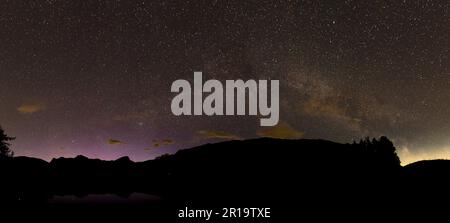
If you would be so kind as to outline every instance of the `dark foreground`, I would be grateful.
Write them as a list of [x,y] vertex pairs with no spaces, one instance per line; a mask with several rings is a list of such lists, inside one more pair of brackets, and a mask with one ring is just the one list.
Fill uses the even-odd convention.
[[[356,144],[342,144],[320,140],[293,140],[259,139],[211,144],[180,151],[175,154],[144,162],[135,163],[125,157],[114,161],[91,160],[81,156],[71,159],[59,158],[50,162],[24,157],[1,160],[0,164],[3,174],[0,187],[2,216],[16,220],[28,218],[62,222],[79,221],[170,222],[300,222],[312,218],[316,221],[325,220],[357,220],[362,222],[366,219],[381,220],[392,219],[405,221],[413,218],[437,216],[446,212],[450,205],[442,201],[448,200],[450,192],[450,161],[424,161],[402,167],[391,142],[383,136],[380,140],[366,140]],[[222,218],[222,208],[257,208],[271,208],[270,218],[248,218],[242,217]],[[220,213],[208,221],[201,218],[178,218],[179,210],[186,209],[210,209]]]

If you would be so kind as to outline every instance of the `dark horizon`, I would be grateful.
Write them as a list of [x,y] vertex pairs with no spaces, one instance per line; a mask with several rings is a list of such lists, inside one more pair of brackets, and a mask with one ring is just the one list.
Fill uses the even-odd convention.
[[[182,150],[177,153],[146,162],[136,163],[126,159],[111,161],[94,160],[83,157],[72,159],[55,159],[50,163],[32,158],[4,156],[4,147],[0,148],[0,169],[4,172],[1,176],[4,183],[0,185],[0,204],[9,216],[16,219],[24,217],[42,218],[60,221],[68,216],[72,218],[111,219],[123,218],[132,221],[164,219],[165,222],[178,222],[186,218],[176,214],[179,210],[206,208],[214,213],[214,220],[230,219],[222,214],[225,208],[213,208],[231,205],[263,206],[275,211],[273,217],[267,217],[266,221],[277,222],[281,214],[292,219],[317,217],[317,213],[325,212],[340,213],[337,217],[333,215],[333,219],[341,218],[349,219],[360,215],[386,217],[404,217],[401,210],[419,210],[426,213],[442,203],[437,201],[446,198],[445,192],[450,184],[450,160],[419,162],[402,167],[393,144],[386,136],[375,139],[366,139],[350,144],[342,144],[324,140],[290,140],[267,138],[229,141]],[[254,218],[238,217],[243,222],[253,222]],[[0,146],[6,145],[4,138],[0,136]],[[192,216],[185,219],[201,219]],[[347,204],[341,205],[344,198]]]
[[[61,158],[66,159],[73,159],[77,157],[85,157],[89,159],[98,159],[104,161],[115,161],[122,158],[129,158],[133,162],[142,162],[149,161],[157,159],[166,155],[173,155],[182,150],[188,150],[199,147],[203,147],[207,145],[212,145],[224,143],[228,143],[234,141],[248,141],[268,139],[277,140],[300,141],[320,141],[336,143],[345,145],[348,144],[357,143],[361,140],[368,139],[372,140],[376,138],[367,137],[351,142],[344,143],[331,141],[326,139],[310,139],[306,138],[290,139],[285,139],[265,137],[259,137],[255,138],[240,139],[226,140],[220,140],[212,142],[205,143],[190,147],[185,147],[177,150],[172,153],[166,153],[156,157],[145,160],[133,160],[130,156],[126,155],[113,159],[107,160],[109,159],[101,159],[97,157],[91,157],[80,154],[77,155],[64,157],[64,156],[57,157],[53,157],[50,159],[44,159],[37,157],[23,156],[19,155],[19,156],[15,155],[14,157],[36,158],[43,160],[50,163],[53,159],[57,159]],[[401,166],[405,166],[414,163],[422,161],[445,160],[449,159],[427,159],[417,160],[413,162],[408,163],[402,162],[401,157],[399,157]],[[396,151],[396,152],[398,156],[398,151]]]

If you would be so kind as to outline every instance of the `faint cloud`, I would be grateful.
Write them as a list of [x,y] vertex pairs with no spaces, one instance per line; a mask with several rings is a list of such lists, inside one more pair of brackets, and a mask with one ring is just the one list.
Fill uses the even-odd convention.
[[110,145],[120,145],[125,144],[125,142],[115,139],[110,139],[106,142]]
[[240,139],[240,137],[236,135],[229,133],[221,131],[202,130],[198,131],[197,130],[197,134],[201,136],[202,138],[207,139],[227,139],[231,140]]
[[40,103],[25,103],[21,105],[17,108],[17,111],[21,114],[31,114],[42,111],[46,109],[46,107],[44,104]]
[[153,140],[153,147],[158,147],[171,145],[175,143],[175,141],[171,139],[164,139],[160,140]]
[[257,133],[258,136],[265,137],[273,138],[286,139],[297,139],[303,137],[304,133],[295,129],[287,123],[283,122],[273,127],[265,128],[261,130]]
[[174,140],[170,139],[164,139],[162,140],[163,144],[168,145],[174,144]]

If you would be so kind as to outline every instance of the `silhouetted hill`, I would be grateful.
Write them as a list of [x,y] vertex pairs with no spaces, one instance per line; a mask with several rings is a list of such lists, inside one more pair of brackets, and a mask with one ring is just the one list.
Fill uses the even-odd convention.
[[[252,200],[259,198],[277,197],[285,192],[291,195],[295,192],[326,187],[326,191],[331,191],[344,189],[348,190],[354,186],[352,182],[371,184],[377,183],[381,179],[393,178],[401,168],[398,162],[393,164],[380,159],[377,163],[374,157],[376,153],[356,145],[341,144],[323,140],[287,140],[263,138],[243,141],[232,141],[205,145],[186,150],[182,150],[171,156],[167,156],[157,160],[160,169],[164,169],[168,173],[167,180],[170,190],[167,194],[180,198],[185,195],[192,195],[188,200],[204,196],[221,196],[232,199],[236,199],[235,194],[241,199],[245,196]],[[397,157],[394,151],[390,155],[395,162]],[[184,185],[181,187],[172,185]]]
[[[79,156],[72,158],[59,158],[46,162],[35,158],[19,157],[0,160],[0,168],[4,171],[3,182],[9,182],[0,186],[1,201],[11,204],[44,204],[56,202],[60,205],[71,200],[57,198],[73,195],[80,198],[95,194],[115,194],[125,199],[133,193],[155,195],[171,206],[182,207],[187,204],[200,206],[204,205],[220,207],[233,206],[264,206],[285,205],[292,202],[297,204],[291,208],[302,206],[301,213],[310,214],[320,210],[330,213],[352,211],[363,213],[376,211],[389,213],[396,209],[399,200],[409,200],[410,192],[418,190],[414,185],[417,177],[430,171],[444,177],[450,166],[446,161],[423,162],[401,167],[393,145],[387,138],[383,137],[377,140],[362,139],[359,143],[345,144],[322,140],[288,140],[264,138],[208,144],[179,151],[172,155],[167,155],[143,162],[133,162],[127,156],[114,161],[106,161]],[[344,209],[342,201],[348,202]],[[382,206],[374,205],[382,202]],[[299,210],[290,210],[294,213]]]
[[450,171],[450,160],[445,160],[441,159],[439,160],[425,160],[419,161],[409,164],[405,166],[404,167],[405,170],[412,173],[412,174],[416,174],[426,176],[430,176],[435,175],[433,176],[444,175],[448,175],[450,174],[449,169]]
[[231,199],[250,200],[277,197],[282,193],[292,194],[302,189],[307,190],[325,187],[331,194],[336,190],[351,190],[354,186],[353,181],[362,184],[374,184],[386,179],[395,179],[401,168],[393,145],[386,139],[362,141],[358,144],[343,144],[322,140],[287,140],[263,138],[239,141],[231,141],[205,145],[189,149],[181,150],[174,154],[143,162],[134,163],[127,156],[111,162],[79,156],[72,158],[57,158],[48,163],[38,159],[23,157],[18,157],[2,161],[3,169],[8,169],[8,177],[14,186],[9,189],[20,198],[22,202],[28,200],[35,201],[37,197],[44,199],[56,195],[76,195],[81,197],[90,194],[112,193],[126,196],[134,192],[157,194],[172,199]]
[[450,186],[450,160],[423,160],[425,161],[420,161],[406,165],[403,169],[404,175],[408,179],[410,184],[413,184],[419,187],[418,184],[423,190],[427,187],[434,187],[435,189],[438,187],[446,187]]

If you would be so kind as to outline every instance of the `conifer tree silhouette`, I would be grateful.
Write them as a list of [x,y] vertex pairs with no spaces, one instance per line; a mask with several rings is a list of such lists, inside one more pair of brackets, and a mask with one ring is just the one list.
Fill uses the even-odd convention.
[[15,139],[15,137],[11,137],[7,135],[4,131],[0,125],[0,158],[7,158],[12,157],[14,156],[14,152],[9,148],[11,144],[9,142]]

